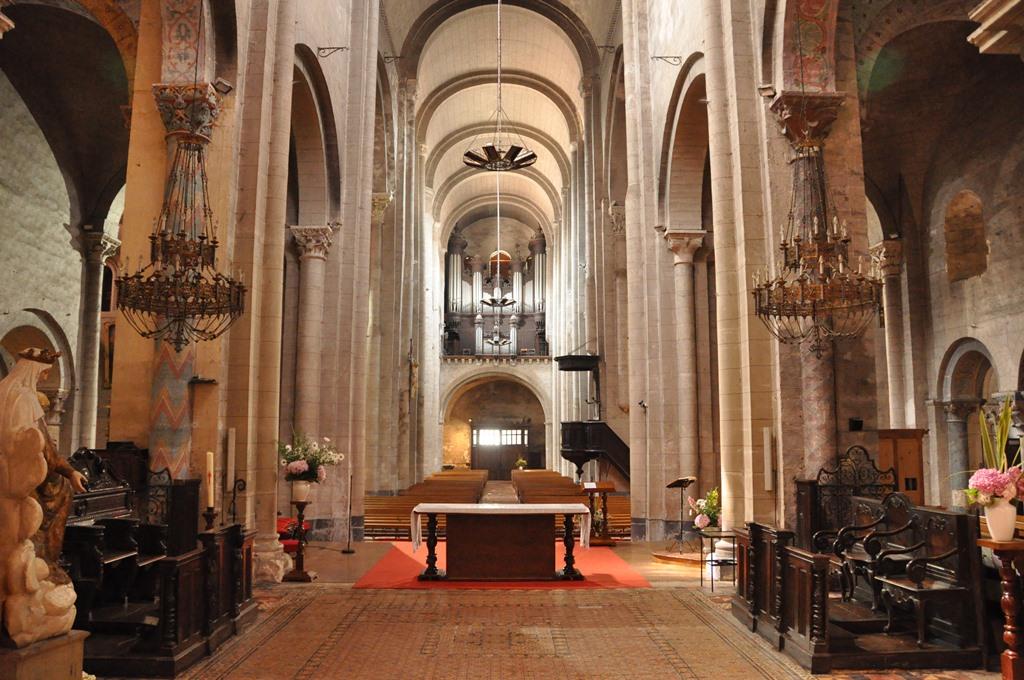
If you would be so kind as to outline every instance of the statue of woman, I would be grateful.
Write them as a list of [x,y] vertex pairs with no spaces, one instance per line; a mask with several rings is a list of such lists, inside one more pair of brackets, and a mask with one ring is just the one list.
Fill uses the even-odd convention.
[[20,353],[18,362],[7,377],[0,381],[0,601],[4,631],[18,647],[67,632],[73,623],[75,615],[75,592],[67,576],[58,565],[65,524],[73,491],[85,491],[83,477],[61,458],[49,438],[37,389],[39,381],[44,379],[61,353],[29,348]]

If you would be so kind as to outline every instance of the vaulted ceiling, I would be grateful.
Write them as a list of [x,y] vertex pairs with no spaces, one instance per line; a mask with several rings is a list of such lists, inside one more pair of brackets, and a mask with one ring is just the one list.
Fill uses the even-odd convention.
[[[467,169],[461,162],[465,149],[490,141],[496,107],[496,72],[497,4],[495,0],[381,0],[385,23],[380,47],[385,54],[392,49],[401,54],[399,67],[405,77],[416,79],[417,139],[423,146],[425,165],[423,184],[433,190],[431,211],[440,224],[440,236],[445,242],[455,223],[493,212],[498,173]],[[569,181],[574,144],[583,134],[581,79],[592,70],[599,56],[596,45],[602,43],[616,17],[616,0],[502,0],[502,107],[520,136],[540,157],[528,170],[501,173],[502,213],[512,210],[531,227],[550,232],[551,223],[560,218],[562,193]]]

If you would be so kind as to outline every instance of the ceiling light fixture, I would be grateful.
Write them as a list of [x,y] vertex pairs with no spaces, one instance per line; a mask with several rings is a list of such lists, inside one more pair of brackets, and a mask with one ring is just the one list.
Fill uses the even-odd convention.
[[533,165],[537,159],[536,153],[530,149],[511,123],[502,106],[502,57],[501,0],[497,2],[497,85],[496,108],[492,118],[496,127],[490,142],[477,146],[478,135],[472,141],[463,156],[463,163],[469,167],[491,171],[503,171],[518,170]]

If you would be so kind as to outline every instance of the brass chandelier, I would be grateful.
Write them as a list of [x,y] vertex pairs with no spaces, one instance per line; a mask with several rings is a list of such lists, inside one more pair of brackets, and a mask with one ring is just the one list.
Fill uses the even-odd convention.
[[[212,340],[222,334],[244,311],[245,286],[237,280],[216,270],[216,256],[218,245],[215,220],[209,204],[205,154],[209,121],[197,122],[199,39],[197,37],[195,81],[187,126],[170,133],[177,141],[160,212],[150,236],[149,262],[132,274],[128,273],[128,266],[117,280],[117,306],[132,327],[143,337],[164,340],[179,352],[191,342]],[[213,107],[210,118],[217,114]]]
[[503,171],[518,170],[533,165],[537,159],[536,153],[530,149],[511,123],[502,106],[502,69],[501,0],[497,2],[497,85],[496,108],[492,117],[495,127],[492,137],[489,142],[477,146],[478,135],[470,144],[469,148],[464,152],[463,163],[469,167],[491,171]]
[[[802,38],[803,29],[798,15],[797,41],[800,69],[800,90],[797,105],[793,107],[787,92],[776,101],[783,124],[796,152],[792,161],[793,181],[789,211],[780,246],[781,256],[772,275],[768,268],[754,275],[753,292],[756,314],[778,340],[785,344],[809,343],[806,349],[820,359],[834,340],[861,336],[882,305],[882,283],[877,260],[858,258],[856,270],[851,267],[849,248],[851,240],[845,220],[840,221],[829,186],[822,151],[823,142],[841,101],[819,93],[810,97],[806,93]],[[808,110],[808,101],[815,99],[813,112]]]
[[832,340],[857,337],[863,333],[882,304],[882,284],[877,261],[859,259],[856,268],[851,266],[849,252],[850,237],[845,221],[840,221],[829,189],[820,145],[799,146],[794,163],[794,185],[788,217],[780,248],[781,254],[774,277],[767,271],[755,274],[753,295],[757,315],[780,342],[798,344],[807,341],[809,351],[820,358]]

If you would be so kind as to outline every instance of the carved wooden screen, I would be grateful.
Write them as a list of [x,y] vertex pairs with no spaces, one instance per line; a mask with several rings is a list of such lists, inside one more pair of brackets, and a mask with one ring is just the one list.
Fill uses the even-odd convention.
[[853,508],[850,499],[855,496],[882,498],[888,494],[896,491],[896,475],[893,467],[881,471],[875,464],[864,447],[856,445],[849,448],[840,456],[834,469],[823,468],[817,475],[819,510],[821,521],[819,526],[836,529],[853,523]]

